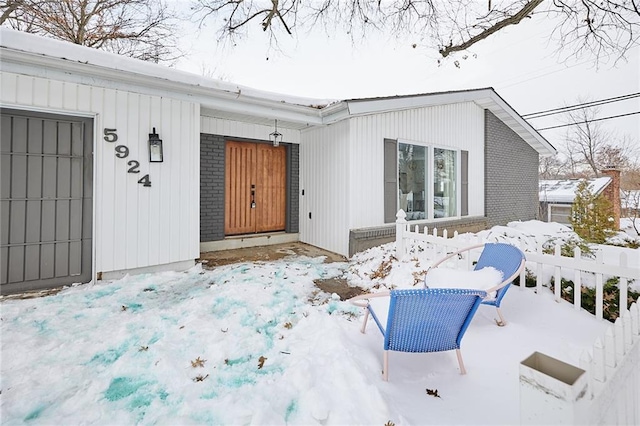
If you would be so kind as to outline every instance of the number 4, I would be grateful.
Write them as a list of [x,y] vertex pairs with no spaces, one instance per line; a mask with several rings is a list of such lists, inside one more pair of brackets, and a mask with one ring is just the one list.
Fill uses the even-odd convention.
[[151,182],[149,178],[149,174],[147,174],[138,180],[138,183],[143,185],[145,187],[151,187]]

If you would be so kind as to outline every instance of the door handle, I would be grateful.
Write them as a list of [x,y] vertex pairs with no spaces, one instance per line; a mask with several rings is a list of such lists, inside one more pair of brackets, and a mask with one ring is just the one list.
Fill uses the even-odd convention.
[[251,209],[255,209],[256,208],[255,197],[255,184],[252,184],[251,187],[251,202],[250,207]]

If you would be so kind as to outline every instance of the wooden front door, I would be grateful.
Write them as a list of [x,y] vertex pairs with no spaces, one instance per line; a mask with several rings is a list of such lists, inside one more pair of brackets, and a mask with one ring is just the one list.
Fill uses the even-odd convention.
[[284,146],[275,147],[265,144],[229,141],[226,145],[225,186],[225,235],[232,235],[278,231],[285,230],[286,200],[286,150]]

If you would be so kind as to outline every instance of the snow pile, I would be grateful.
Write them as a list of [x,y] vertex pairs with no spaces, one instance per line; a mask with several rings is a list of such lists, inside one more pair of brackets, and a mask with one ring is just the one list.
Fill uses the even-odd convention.
[[[234,264],[204,271],[199,265],[188,271],[129,276],[120,280],[70,287],[53,296],[22,300],[2,300],[2,350],[0,406],[3,424],[298,424],[302,425],[385,424],[515,424],[519,422],[518,364],[536,350],[578,366],[580,357],[609,325],[565,302],[556,303],[549,291],[539,295],[514,286],[507,294],[501,307],[509,325],[496,327],[494,307],[481,306],[463,339],[462,350],[468,375],[460,376],[454,352],[425,354],[395,353],[390,354],[390,383],[381,381],[382,338],[372,321],[364,335],[359,332],[362,310],[334,296],[319,291],[313,280],[341,277],[368,290],[421,286],[425,270],[435,261],[429,251],[414,245],[412,255],[398,262],[393,244],[387,244],[356,255],[349,263],[324,263],[324,258],[293,256],[278,261]],[[551,233],[535,223],[531,229],[521,225],[491,230],[489,238],[511,238],[536,244]],[[498,400],[501,410],[485,410]],[[427,393],[426,389],[438,390],[439,399]],[[558,227],[555,237],[561,239],[566,232]]]

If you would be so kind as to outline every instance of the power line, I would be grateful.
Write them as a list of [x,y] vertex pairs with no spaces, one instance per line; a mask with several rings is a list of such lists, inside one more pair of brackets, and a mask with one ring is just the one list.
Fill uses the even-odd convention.
[[[634,112],[623,114],[612,116],[599,118],[588,120],[588,122],[594,122],[599,121],[616,118],[628,116],[640,113],[640,111],[635,111],[637,112]],[[553,126],[540,129],[535,129],[538,131],[542,131],[546,130],[559,128],[566,127],[574,125],[579,125],[584,123],[569,123],[567,124]]]
[[530,113],[522,115],[523,118],[532,119],[539,118],[547,116],[571,111],[587,107],[603,105],[609,103],[618,102],[634,98],[640,96],[640,92],[625,95],[593,101],[581,103],[573,105],[562,107]]

